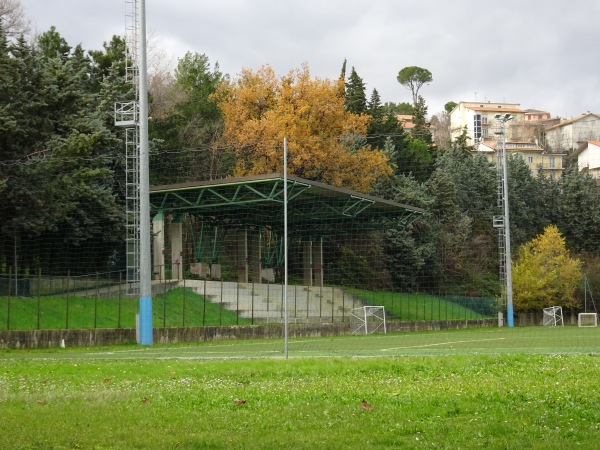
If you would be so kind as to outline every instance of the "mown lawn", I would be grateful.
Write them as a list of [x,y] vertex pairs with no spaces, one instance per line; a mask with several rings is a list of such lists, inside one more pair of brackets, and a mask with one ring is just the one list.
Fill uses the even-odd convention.
[[[104,298],[69,296],[45,296],[26,298],[16,298],[0,297],[0,329],[22,330],[41,329],[76,329],[99,328],[135,328],[135,317],[139,310],[139,298],[123,296],[115,298]],[[217,303],[205,301],[204,297],[195,293],[191,289],[178,288],[153,297],[153,323],[158,327],[233,325],[242,325],[251,323],[248,319],[240,318],[234,313],[223,308]]]
[[384,306],[387,313],[400,320],[445,320],[490,318],[496,315],[496,309],[495,300],[491,299],[454,296],[445,297],[426,294],[417,294],[386,291],[372,291],[357,289],[348,290],[360,300],[368,304]]
[[[2,448],[115,448],[308,449],[375,448],[522,449],[597,448],[600,432],[600,393],[597,387],[600,371],[599,355],[485,355],[429,357],[343,358],[236,360],[155,359],[141,350],[128,355],[128,350],[103,349],[96,359],[93,350],[67,350],[42,353],[15,351],[0,353],[0,399]],[[372,409],[361,408],[363,398],[373,405]],[[246,401],[237,405],[235,399]]]

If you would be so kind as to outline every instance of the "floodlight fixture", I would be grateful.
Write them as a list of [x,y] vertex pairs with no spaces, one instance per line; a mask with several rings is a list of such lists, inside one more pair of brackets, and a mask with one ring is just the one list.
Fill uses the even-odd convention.
[[501,120],[502,122],[506,122],[515,118],[515,116],[509,113],[501,114],[499,113],[494,115],[497,120]]

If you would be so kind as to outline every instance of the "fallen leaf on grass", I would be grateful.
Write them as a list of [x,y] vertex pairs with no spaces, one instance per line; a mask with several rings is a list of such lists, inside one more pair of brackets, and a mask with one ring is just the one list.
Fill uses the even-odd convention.
[[361,408],[364,410],[369,410],[373,409],[373,405],[365,400],[363,399],[361,403]]
[[246,403],[246,400],[237,398],[233,400],[236,405],[242,405]]

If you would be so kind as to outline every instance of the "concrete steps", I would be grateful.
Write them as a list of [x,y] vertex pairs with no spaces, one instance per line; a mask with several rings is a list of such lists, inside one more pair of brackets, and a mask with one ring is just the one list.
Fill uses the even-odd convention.
[[[259,322],[282,322],[284,315],[284,290],[282,284],[224,282],[204,280],[186,280],[185,285],[214,303],[220,304],[225,308],[231,311],[237,311],[240,317],[251,318]],[[324,287],[289,285],[287,296],[289,321],[293,323],[314,322],[336,322],[349,318],[351,309],[362,305],[357,299],[340,288],[330,287]]]

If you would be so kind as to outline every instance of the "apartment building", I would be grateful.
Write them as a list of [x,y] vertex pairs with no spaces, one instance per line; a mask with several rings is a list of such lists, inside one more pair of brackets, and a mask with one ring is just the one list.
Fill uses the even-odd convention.
[[496,134],[500,128],[500,121],[496,119],[496,115],[511,114],[514,118],[506,123],[506,132],[507,140],[524,140],[525,112],[520,109],[520,105],[516,103],[469,102],[460,101],[450,113],[451,140],[454,141],[457,137],[461,136],[465,129],[471,145],[483,142],[493,143],[496,139]]

